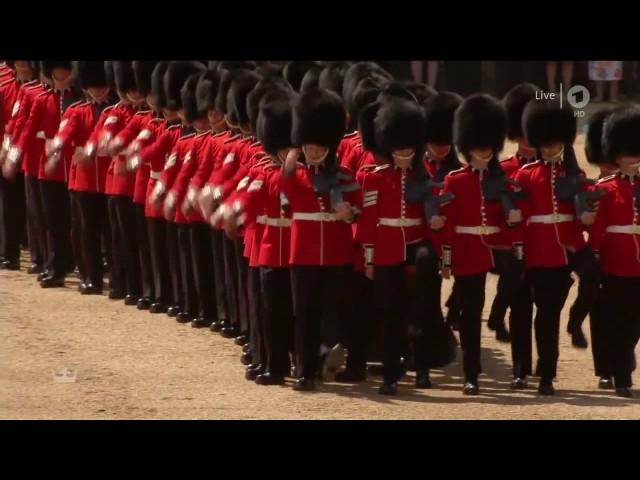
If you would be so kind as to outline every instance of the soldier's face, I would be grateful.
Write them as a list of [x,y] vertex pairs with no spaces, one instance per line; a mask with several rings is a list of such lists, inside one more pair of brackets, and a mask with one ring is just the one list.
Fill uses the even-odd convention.
[[222,114],[216,110],[210,109],[208,112],[207,117],[210,124],[214,131],[223,131],[226,127],[226,123]]
[[393,159],[396,166],[402,169],[410,168],[412,162],[415,155],[415,149],[410,148],[406,148],[393,151],[392,154]]
[[301,147],[305,156],[307,163],[313,165],[319,165],[323,163],[325,159],[329,152],[328,148],[324,146],[315,144],[306,144]]
[[144,103],[145,99],[145,98],[139,91],[135,90],[136,91],[130,91],[126,93],[126,95],[127,99],[135,105],[138,106]]
[[427,143],[427,149],[430,157],[437,161],[444,159],[448,155],[451,150],[451,145],[447,144]]
[[616,162],[620,168],[624,173],[628,173],[636,171],[640,168],[640,155],[623,155],[617,158]]
[[179,109],[181,110],[178,110],[177,114],[180,119],[182,123],[186,124],[188,123],[185,113],[183,109]]
[[164,116],[166,120],[171,121],[178,119],[179,119],[178,113],[177,111],[171,110],[165,108],[163,109],[162,110],[163,116]]
[[146,100],[147,104],[153,109],[156,109],[157,106],[157,102],[155,96],[151,95],[147,95]]
[[59,82],[61,83],[65,82],[70,78],[71,74],[71,70],[64,68],[60,68],[59,66],[58,68],[54,68],[52,71],[52,78],[55,82]]
[[92,99],[98,103],[102,103],[107,99],[109,92],[109,87],[92,87],[87,90]]
[[26,61],[16,61],[14,67],[16,72],[16,76],[18,80],[23,81],[32,80],[34,73],[31,67],[30,62]]
[[200,118],[196,120],[193,123],[194,128],[199,131],[202,132],[209,130],[210,126],[207,118]]
[[476,166],[486,166],[494,155],[494,151],[489,148],[481,148],[477,149],[470,150],[470,155],[472,160]]
[[552,143],[541,146],[540,150],[542,158],[547,161],[556,161],[561,159],[564,149],[564,145],[559,142]]
[[530,146],[525,137],[521,137],[516,140],[518,144],[518,147],[521,153],[525,154],[528,158],[535,155],[535,149]]

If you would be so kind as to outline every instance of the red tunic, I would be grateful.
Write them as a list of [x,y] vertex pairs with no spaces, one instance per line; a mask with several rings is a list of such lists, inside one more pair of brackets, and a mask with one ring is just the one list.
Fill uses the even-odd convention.
[[601,266],[605,274],[614,276],[635,277],[640,276],[640,221],[638,213],[638,206],[634,196],[634,191],[640,189],[640,178],[636,176],[632,178],[619,173],[602,179],[598,182],[597,187],[604,190],[608,193],[600,199],[595,222],[589,229],[589,244],[595,251],[599,252]]
[[400,264],[406,260],[406,249],[407,245],[420,242],[429,238],[430,234],[425,220],[423,207],[421,203],[406,202],[405,193],[406,184],[414,178],[413,170],[403,170],[388,164],[378,167],[364,177],[363,198],[363,209],[356,230],[356,240],[364,246],[365,250],[371,251],[373,264],[378,266]]
[[[293,213],[291,231],[291,248],[290,265],[328,266],[353,265],[355,246],[353,238],[351,225],[345,221],[335,219],[331,206],[329,195],[316,193],[313,186],[311,169],[316,167],[299,166],[291,176],[281,178],[281,188],[289,200],[290,206]],[[344,194],[344,200],[357,208],[362,207],[361,190]],[[355,181],[353,173],[341,166],[340,172],[345,178],[340,180],[341,185],[352,185]]]
[[487,172],[474,170],[470,165],[451,172],[446,176],[442,193],[452,192],[455,197],[452,201],[442,206],[442,215],[446,217],[445,226],[439,234],[442,247],[451,247],[451,266],[453,274],[457,276],[474,275],[489,271],[494,267],[493,252],[491,248],[510,249],[512,239],[505,220],[500,201],[486,201],[482,190],[482,178]]
[[568,265],[567,249],[576,251],[586,246],[582,227],[575,217],[575,207],[573,201],[562,201],[557,199],[555,190],[552,186],[552,180],[565,175],[565,167],[562,163],[553,165],[543,161],[536,161],[525,165],[515,173],[515,179],[528,197],[519,203],[523,214],[524,232],[524,248],[525,264],[526,268],[537,267],[555,267]]

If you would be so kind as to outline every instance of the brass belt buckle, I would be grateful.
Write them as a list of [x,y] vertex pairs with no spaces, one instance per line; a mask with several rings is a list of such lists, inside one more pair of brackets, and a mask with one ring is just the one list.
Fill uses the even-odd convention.
[[560,217],[558,213],[554,213],[553,216],[553,221],[554,223],[558,223]]
[[488,231],[488,227],[485,225],[481,225],[480,227],[480,231],[481,235],[487,235]]

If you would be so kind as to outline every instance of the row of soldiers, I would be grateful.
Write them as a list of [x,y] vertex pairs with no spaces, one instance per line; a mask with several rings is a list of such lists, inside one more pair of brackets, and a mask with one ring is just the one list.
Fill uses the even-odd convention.
[[[589,121],[586,156],[605,173],[596,185],[580,170],[573,147],[578,129],[574,113],[553,100],[537,100],[535,85],[518,84],[501,100],[477,93],[464,99],[452,92],[437,92],[423,84],[399,82],[373,62],[276,62],[120,61],[12,61],[1,67],[3,201],[7,241],[4,268],[19,269],[21,218],[25,218],[32,272],[43,288],[63,287],[67,275],[77,267],[82,295],[102,294],[108,272],[109,298],[217,332],[242,346],[247,378],[261,385],[282,385],[293,370],[296,390],[314,390],[317,376],[326,378],[346,360],[346,369],[334,374],[337,382],[365,381],[368,360],[382,360],[382,394],[395,395],[399,380],[410,367],[416,371],[416,388],[431,388],[430,371],[454,361],[458,342],[451,330],[459,330],[466,395],[479,394],[481,323],[487,272],[501,275],[488,323],[499,341],[511,342],[514,390],[527,388],[527,377],[533,375],[532,346],[534,325],[540,395],[553,395],[559,351],[560,315],[576,273],[581,281],[567,327],[575,347],[588,347],[581,326],[589,313],[595,368],[600,388],[615,388],[618,395],[631,396],[634,349],[640,335],[640,313],[631,293],[640,280],[638,208],[640,111],[632,107],[600,112]],[[442,279],[455,278],[445,320],[441,306]],[[518,144],[517,154],[499,161],[506,137]]]

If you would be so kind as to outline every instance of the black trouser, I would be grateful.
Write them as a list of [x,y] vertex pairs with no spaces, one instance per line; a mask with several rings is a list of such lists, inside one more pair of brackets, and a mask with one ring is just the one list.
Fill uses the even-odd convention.
[[537,310],[534,322],[535,328],[535,335],[538,357],[536,373],[542,380],[549,381],[556,377],[559,352],[559,328],[561,311],[567,298],[572,283],[570,266],[560,267],[539,267],[528,269],[527,276],[532,286],[533,300],[536,306]]
[[492,273],[496,273],[499,277],[496,294],[492,304],[488,324],[495,327],[504,323],[507,310],[511,305],[519,288],[522,279],[523,271],[522,264],[517,259],[512,250],[499,250],[493,249],[494,266]]
[[[442,280],[439,273],[439,258],[431,243],[419,246],[415,254],[415,264],[416,268],[415,279],[412,295],[409,304],[410,321],[416,328],[416,335],[414,345],[415,365],[417,371],[421,372],[444,366],[452,361],[455,355],[455,340],[449,328],[445,325],[441,309],[441,290]],[[409,250],[406,255],[409,257]]]
[[82,237],[82,217],[78,191],[69,190],[70,206],[70,217],[71,225],[70,229],[71,241],[71,249],[79,272],[80,278],[83,283],[88,281],[88,272],[86,266],[86,260],[84,256],[84,247]]
[[157,218],[147,218],[148,236],[153,279],[153,302],[168,305],[172,302],[173,297],[169,269],[169,263],[167,259],[167,253],[168,249],[167,242],[167,232],[168,228],[165,220]]
[[223,322],[227,322],[227,302],[225,284],[225,277],[223,240],[224,232],[210,228],[209,231],[210,233],[211,247],[213,258],[213,280],[215,288],[215,294],[216,316],[218,321]]
[[125,277],[126,293],[138,299],[141,291],[139,254],[138,253],[135,210],[131,197],[124,195],[113,195],[117,215],[118,243],[120,250],[120,254],[123,264]]
[[42,201],[38,178],[34,176],[25,176],[25,190],[27,213],[27,227],[29,238],[29,246],[32,263],[41,266],[45,264],[46,254],[46,232]]
[[360,370],[365,369],[368,358],[371,345],[377,330],[377,319],[374,299],[375,297],[375,291],[374,282],[366,277],[363,272],[353,272],[351,281],[353,294],[353,299],[350,303],[351,308],[349,312],[346,345],[348,350],[347,365],[347,369]]
[[611,300],[604,295],[608,294],[610,289],[601,288],[595,305],[590,315],[591,346],[594,363],[595,376],[608,378],[614,375],[613,355],[615,354],[615,339],[611,337],[612,330],[610,327],[610,318],[612,314],[610,307]]
[[180,285],[182,302],[181,305],[181,313],[186,313],[193,317],[197,316],[198,308],[198,298],[196,292],[193,263],[192,262],[190,226],[190,224],[175,224],[177,231],[178,253],[178,257],[180,276]]
[[447,322],[455,322],[459,320],[461,309],[461,302],[458,285],[454,279],[451,291],[449,296],[445,304],[448,309],[447,316]]
[[172,296],[170,300],[171,305],[178,306],[183,312],[184,308],[184,299],[181,279],[180,258],[178,240],[178,229],[176,224],[171,221],[166,221],[166,243],[167,249],[164,253],[165,257],[164,262],[168,261],[168,265],[171,287]]
[[319,366],[319,351],[321,340],[320,332],[322,317],[328,312],[340,311],[342,317],[342,309],[346,307],[349,294],[349,281],[351,277],[352,265],[344,266],[291,266],[292,288],[295,308],[296,352],[299,363],[298,370],[305,377],[311,379],[315,377]]
[[634,350],[640,338],[640,304],[637,300],[637,296],[640,289],[640,277],[604,276],[602,289],[603,303],[603,319],[606,323],[606,339],[612,341],[611,358],[616,388],[628,388],[632,386],[632,373],[635,369],[636,364]]
[[289,268],[282,268],[260,267],[260,274],[261,294],[263,310],[262,335],[265,350],[263,360],[267,371],[274,375],[288,375],[290,370],[289,352],[292,348],[291,333],[293,326],[293,318],[291,284],[291,274]]
[[47,260],[45,266],[46,271],[56,279],[64,279],[71,263],[70,228],[70,207],[69,196],[66,183],[47,180],[40,180],[40,187],[42,202],[44,207],[45,225],[47,233]]
[[244,244],[243,239],[239,237],[234,240],[234,245],[235,259],[237,267],[237,298],[238,304],[239,326],[240,332],[243,334],[249,334],[249,302],[247,284],[248,286],[248,259],[243,256]]
[[201,223],[194,223],[190,225],[190,239],[192,268],[194,273],[195,289],[198,301],[197,310],[198,317],[209,320],[214,320],[216,313],[216,306],[214,270],[214,262],[210,234],[208,225]]
[[224,261],[223,264],[227,311],[227,318],[230,324],[240,329],[239,322],[238,291],[237,293],[238,279],[237,264],[236,259],[234,241],[230,239],[221,231]]
[[5,240],[4,257],[11,262],[19,261],[20,257],[20,246],[23,238],[26,225],[25,192],[25,187],[23,174],[19,172],[13,179],[8,180],[3,177],[0,180],[2,193],[3,209],[3,224]]
[[482,373],[481,360],[481,319],[485,298],[486,272],[474,275],[455,276],[455,280],[461,304],[461,315],[459,329],[463,358],[463,369],[466,381],[476,382],[480,373]]
[[264,344],[263,319],[263,309],[261,296],[260,267],[248,267],[247,287],[249,326],[249,341],[253,364],[266,364],[266,356]]
[[533,296],[530,278],[526,278],[520,283],[511,306],[510,320],[511,346],[513,373],[515,378],[523,378],[532,374],[532,342],[533,320]]
[[79,260],[78,263],[81,272],[83,280],[91,283],[96,287],[101,288],[103,284],[104,266],[102,255],[101,240],[101,235],[104,229],[104,223],[108,221],[107,204],[107,196],[101,193],[83,192],[75,192],[76,197],[80,212],[81,230],[81,239],[82,245],[80,249],[82,262],[82,268]]
[[570,310],[567,330],[570,334],[575,328],[580,328],[586,317],[591,311],[595,303],[600,286],[601,280],[601,276],[599,264],[594,255],[590,247],[586,247],[574,253],[568,252],[569,262],[570,269],[578,275],[579,279],[578,291],[577,296]]
[[154,299],[154,286],[153,273],[151,263],[149,237],[147,229],[147,220],[144,214],[144,204],[134,203],[134,207],[136,228],[136,233],[140,270],[140,275],[142,291],[141,292],[142,296],[150,299]]
[[117,202],[118,204],[117,196],[111,195],[108,198],[108,214],[109,218],[110,234],[108,239],[110,244],[111,259],[110,270],[110,290],[118,293],[122,293],[126,292],[126,280],[124,260],[122,249],[121,229],[119,228],[119,224]]

